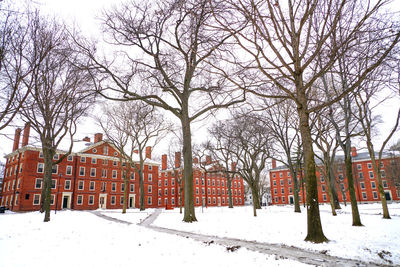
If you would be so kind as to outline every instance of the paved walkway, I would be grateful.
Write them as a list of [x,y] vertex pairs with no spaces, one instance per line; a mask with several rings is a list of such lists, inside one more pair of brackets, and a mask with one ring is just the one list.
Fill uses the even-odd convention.
[[[160,232],[176,235],[200,241],[208,245],[215,244],[225,246],[229,251],[233,251],[239,248],[244,247],[250,250],[270,255],[274,255],[278,258],[286,259],[290,259],[304,263],[319,266],[380,266],[385,266],[385,265],[366,262],[327,255],[323,253],[306,250],[294,247],[276,244],[271,244],[252,241],[248,241],[239,239],[213,236],[165,228],[152,225],[152,224],[162,211],[162,209],[156,209],[153,213],[139,223],[138,225]],[[101,211],[93,211],[94,214],[104,219],[115,222],[130,225],[133,223],[113,218],[103,214]]]

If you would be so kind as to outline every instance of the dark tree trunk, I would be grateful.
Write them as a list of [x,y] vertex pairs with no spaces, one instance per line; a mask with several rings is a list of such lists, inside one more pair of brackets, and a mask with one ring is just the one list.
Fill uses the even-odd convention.
[[302,106],[298,106],[298,113],[300,121],[300,131],[302,139],[304,153],[305,165],[304,167],[307,192],[307,235],[305,240],[316,243],[320,243],[328,241],[323,232],[320,217],[318,198],[318,190],[317,181],[316,170],[313,147],[312,143],[311,130],[309,123],[309,115],[305,109],[307,105],[305,94],[302,98]]
[[297,174],[295,172],[291,171],[291,173],[293,180],[293,186],[294,204],[294,212],[302,213],[301,212],[299,200],[299,187],[297,178]]
[[188,118],[187,114],[182,116],[181,123],[182,123],[183,139],[183,146],[184,168],[184,215],[183,222],[192,222],[197,221],[195,214],[194,204],[193,183],[193,177],[192,154],[192,148],[190,122],[189,118]]
[[139,185],[140,203],[140,211],[141,211],[145,210],[145,206],[144,191],[144,186],[143,173],[143,169],[141,166],[138,172],[139,174]]
[[[52,179],[53,157],[55,153],[53,150],[47,148],[43,148],[44,166],[44,175],[42,193],[43,212],[45,213],[44,222],[46,222],[50,221],[50,211],[51,193]],[[47,146],[42,146],[45,147]]]
[[229,196],[229,208],[233,208],[232,190],[232,177],[228,177],[227,180],[228,198]]
[[126,170],[124,172],[124,190],[123,194],[124,192],[123,199],[124,199],[123,202],[123,208],[122,213],[125,214],[126,212],[127,207],[128,189],[129,184],[128,181],[128,174]]
[[355,226],[363,226],[361,222],[360,216],[359,214],[356,196],[355,191],[353,176],[352,160],[351,157],[350,146],[351,146],[349,142],[346,142],[345,157],[346,178],[348,182],[348,184],[350,199],[352,210],[352,217],[353,221],[352,225]]
[[261,209],[259,194],[258,188],[256,186],[252,185],[250,185],[251,193],[252,191],[253,205],[253,215],[256,216],[257,216],[257,212],[256,211],[257,209]]

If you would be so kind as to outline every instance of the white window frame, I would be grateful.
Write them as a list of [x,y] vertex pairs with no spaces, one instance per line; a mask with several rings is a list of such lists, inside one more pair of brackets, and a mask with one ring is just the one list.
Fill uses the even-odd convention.
[[[79,180],[78,183],[78,190],[84,190],[84,181],[83,180]],[[82,183],[82,188],[80,188],[80,186]]]
[[94,195],[89,195],[88,205],[94,205]]
[[[39,194],[34,194],[33,197],[33,205],[36,206],[40,205],[40,201],[41,195]],[[37,198],[37,203],[35,203],[35,199]]]
[[96,168],[91,168],[90,171],[90,177],[96,177]]
[[85,163],[86,163],[86,157],[85,156],[81,156],[80,158],[80,162]]
[[83,195],[78,195],[77,198],[77,205],[82,205],[83,203]]
[[72,171],[73,169],[71,165],[67,165],[66,168],[66,175],[67,175],[71,176],[72,175]]
[[[89,186],[89,190],[91,191],[95,191],[95,181],[90,181]],[[92,187],[93,184],[93,189]]]
[[[43,173],[44,171],[44,163],[38,163],[37,168],[37,173]],[[41,167],[41,171],[39,171],[40,169]],[[12,173],[12,172],[13,171],[9,172]],[[12,166],[11,169],[12,171]]]
[[[36,178],[35,181],[35,187],[33,188],[38,189],[42,189],[43,183],[43,179],[41,178]],[[38,180],[40,180],[40,187],[37,187]]]
[[71,188],[71,180],[65,180],[65,184],[64,189],[66,190],[70,190]]

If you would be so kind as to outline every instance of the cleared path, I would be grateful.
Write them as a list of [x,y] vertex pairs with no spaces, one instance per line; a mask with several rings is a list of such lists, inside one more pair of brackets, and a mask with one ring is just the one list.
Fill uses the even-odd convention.
[[[171,234],[193,239],[204,243],[208,245],[215,244],[224,246],[229,251],[234,251],[243,247],[253,251],[276,256],[277,258],[290,259],[304,263],[319,266],[389,266],[385,265],[379,264],[332,256],[321,253],[283,245],[264,243],[252,241],[248,241],[239,239],[200,234],[155,226],[152,224],[163,210],[161,209],[156,209],[155,211],[138,224],[139,225],[159,232]],[[132,223],[110,217],[100,212],[102,211],[93,211],[94,214],[104,219],[123,224],[131,225]]]

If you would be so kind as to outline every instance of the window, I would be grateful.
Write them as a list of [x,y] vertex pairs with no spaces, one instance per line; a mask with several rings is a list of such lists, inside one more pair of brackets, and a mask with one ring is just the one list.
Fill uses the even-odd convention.
[[372,189],[376,189],[376,185],[374,181],[371,182],[371,187]]
[[96,164],[97,163],[97,159],[96,158],[92,158],[92,164]]
[[41,189],[42,187],[42,183],[43,179],[41,178],[36,178],[35,183],[35,189]]
[[106,188],[106,182],[101,182],[101,191],[104,192],[105,192]]
[[[292,191],[292,187],[289,187],[289,192],[291,195]],[[323,193],[325,189],[323,185]]]
[[325,192],[325,185],[321,185],[322,191],[323,192]]
[[121,192],[124,192],[125,190],[125,184],[123,183],[121,183]]
[[274,194],[277,194],[277,189],[275,187],[274,192]]
[[67,166],[66,169],[66,175],[72,175],[72,166]]
[[174,186],[175,184],[175,178],[172,178],[171,181],[171,185]]
[[[135,173],[133,172],[131,172],[130,177],[131,180],[134,180],[135,178]],[[161,186],[160,184],[158,185]],[[160,181],[158,182],[160,183]]]
[[114,152],[114,156],[118,156],[118,152]]
[[130,184],[130,192],[134,192],[134,184]]
[[152,174],[148,174],[148,181],[151,182],[152,180]]
[[279,174],[280,179],[282,176],[283,178],[283,173],[282,172],[280,173]]
[[166,178],[164,184],[166,186],[168,186],[168,180]]
[[283,179],[280,180],[280,185],[283,186],[284,184]]
[[85,174],[85,167],[80,167],[79,174],[80,176],[84,176]]
[[376,199],[378,198],[377,192],[375,191],[373,191],[373,198]]
[[210,186],[210,181],[211,180],[207,179],[207,185]]
[[168,195],[168,189],[166,188],[164,192],[165,195]]
[[108,146],[105,145],[103,148],[103,153],[104,155],[108,155]]
[[361,164],[357,164],[357,168],[358,170],[362,170],[362,165]]
[[291,176],[290,172],[287,172],[287,176],[290,177]]
[[284,188],[281,188],[281,193],[284,194]]
[[56,189],[57,181],[58,180],[52,179],[52,182],[51,189]]
[[[222,187],[226,186],[225,185],[224,181],[223,179],[221,183]],[[205,184],[203,183],[202,183],[203,185]]]
[[33,201],[33,205],[39,205],[40,203],[40,194],[34,194]]
[[111,205],[115,205],[116,201],[116,197],[114,196],[112,196],[111,199]]
[[323,201],[327,201],[327,197],[326,194],[323,194]]
[[158,206],[161,206],[161,198],[158,198]]
[[340,181],[343,181],[344,179],[343,175],[341,174],[338,175]]
[[212,194],[211,193],[211,191],[209,187],[208,189],[207,192],[208,190],[208,195]]
[[213,204],[216,204],[216,198],[214,196],[213,200]]
[[118,162],[117,161],[113,161],[113,166],[117,166],[118,164]]
[[67,160],[68,161],[73,161],[73,156],[72,155],[68,155]]
[[291,179],[288,179],[288,184],[291,185],[292,181]]
[[39,153],[39,158],[43,158],[43,152],[41,150]]
[[360,182],[360,185],[361,189],[365,189],[365,183],[364,182]]
[[215,188],[212,189],[213,195],[215,195]]
[[51,198],[50,205],[54,205],[55,195],[53,194],[52,193]]
[[59,158],[59,154],[55,154],[53,157],[53,160],[58,160]]
[[175,205],[175,199],[173,197],[171,200],[171,204],[174,205]]
[[151,205],[152,203],[152,198],[150,197],[148,197],[148,205]]
[[20,177],[17,182],[17,189],[21,188],[20,187]]
[[196,192],[197,196],[199,193],[199,189],[200,188],[196,187]]
[[276,203],[278,202],[278,198],[276,196],[274,200],[275,200],[275,204]]
[[96,175],[96,168],[91,168],[90,175],[91,177],[95,177]]
[[152,166],[150,164],[148,167],[149,170],[152,170]]
[[200,198],[196,197],[196,202],[197,206],[199,203],[199,199]]
[[171,194],[174,195],[176,193],[174,191],[176,190],[173,188],[171,190]]
[[93,195],[89,195],[89,203],[87,204],[92,205],[94,204],[94,196]]
[[80,160],[83,164],[84,163],[86,162],[86,157],[81,157]]
[[211,204],[211,199],[212,198],[208,197],[208,204]]
[[57,174],[58,172],[58,165],[53,165],[52,168],[52,174]]
[[282,196],[282,203],[285,203],[285,198],[286,197]]
[[365,201],[367,199],[367,195],[366,192],[362,192],[362,197]]
[[148,185],[148,193],[152,193],[152,186],[150,185]]
[[102,173],[101,177],[106,178],[107,178],[107,169],[102,169]]
[[359,179],[364,179],[363,173],[361,172],[357,173],[359,174]]
[[82,195],[78,195],[77,198],[77,205],[82,205],[83,201],[83,196]]
[[369,176],[370,178],[374,178],[374,176],[373,171],[369,171]]
[[388,188],[388,186],[387,181],[382,181],[383,185],[384,188]]
[[199,185],[199,179],[197,177],[196,180],[195,184],[198,185]]
[[112,172],[112,178],[117,178],[117,172],[118,171],[114,170]]
[[368,169],[371,169],[372,168],[372,164],[370,163],[367,164]]
[[381,177],[386,177],[385,171],[383,170],[381,170]]
[[122,195],[120,198],[120,205],[123,205],[124,203],[124,198]]
[[70,190],[71,186],[71,180],[65,180],[65,190]]
[[[37,169],[37,173],[43,173],[44,171],[44,163],[38,163]],[[11,170],[10,174],[12,172]],[[12,171],[12,168],[11,169]]]
[[[21,174],[22,170],[23,163],[20,164],[20,169],[19,171]],[[383,171],[382,171],[383,173],[385,172]],[[381,176],[384,177],[384,175]]]
[[93,191],[94,189],[95,191],[95,181],[90,181],[89,190]]
[[274,177],[272,178],[276,178],[276,176],[274,172],[272,176]]
[[112,183],[112,188],[111,189],[114,193],[116,190],[116,183]]

